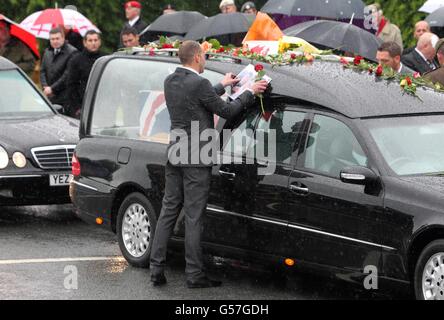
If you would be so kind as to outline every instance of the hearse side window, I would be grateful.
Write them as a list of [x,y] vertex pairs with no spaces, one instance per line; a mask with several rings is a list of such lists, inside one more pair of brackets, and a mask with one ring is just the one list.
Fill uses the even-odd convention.
[[[275,143],[268,138],[270,130],[274,130],[276,139],[276,157],[275,162],[277,163],[290,164],[291,162],[293,151],[297,149],[296,143],[301,131],[306,114],[303,112],[287,111],[287,110],[280,109],[275,111],[272,113],[267,113],[260,118],[256,133],[256,141],[257,143],[255,153],[259,161],[270,159],[271,154],[269,154],[270,149],[269,143]],[[260,159],[260,155],[264,155],[267,159]],[[258,151],[257,149],[263,147],[263,150]]]
[[[90,134],[94,136],[107,136],[155,142],[168,144],[171,124],[169,115],[165,101],[164,90],[164,81],[166,77],[173,73],[179,65],[172,63],[167,63],[156,61],[125,59],[110,60],[103,73],[97,91],[93,110]],[[207,71],[202,75],[207,78],[215,85],[223,79],[223,75],[212,71]]]
[[339,178],[340,171],[346,167],[351,166],[368,166],[368,160],[359,143],[351,130],[345,124],[338,120],[333,118],[320,115],[315,115],[307,143],[306,148],[305,168],[320,172],[325,173],[331,176]]

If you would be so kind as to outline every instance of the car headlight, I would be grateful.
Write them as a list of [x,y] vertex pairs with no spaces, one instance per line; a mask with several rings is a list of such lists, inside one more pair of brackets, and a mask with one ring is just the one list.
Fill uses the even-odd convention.
[[26,166],[27,162],[25,155],[20,152],[15,152],[13,155],[12,159],[14,164],[19,168],[23,168]]
[[4,148],[0,146],[0,169],[4,169],[8,166],[9,162],[9,157],[7,152]]

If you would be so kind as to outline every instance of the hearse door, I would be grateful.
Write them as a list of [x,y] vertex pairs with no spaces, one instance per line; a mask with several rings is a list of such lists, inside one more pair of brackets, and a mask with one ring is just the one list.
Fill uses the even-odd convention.
[[380,266],[381,250],[392,250],[381,243],[381,234],[385,229],[384,225],[383,192],[382,187],[372,188],[356,185],[347,184],[340,181],[340,171],[346,167],[355,166],[369,167],[369,161],[353,131],[343,122],[335,118],[322,115],[315,115],[305,144],[304,152],[300,156],[297,162],[297,168],[291,175],[289,187],[292,193],[288,203],[291,214],[289,226],[289,237],[299,241],[303,239],[302,245],[294,249],[295,259],[317,264],[348,269],[361,275],[366,266]]
[[212,174],[212,181],[205,224],[204,236],[204,240],[215,244],[243,249],[248,249],[251,237],[249,229],[249,218],[253,202],[252,191],[249,187],[250,173],[253,169],[253,165],[246,165],[246,154],[249,144],[253,141],[254,130],[258,117],[258,111],[254,110],[241,119],[233,123],[221,123],[226,133],[221,133],[221,148],[220,159],[224,159],[224,162],[214,167]]

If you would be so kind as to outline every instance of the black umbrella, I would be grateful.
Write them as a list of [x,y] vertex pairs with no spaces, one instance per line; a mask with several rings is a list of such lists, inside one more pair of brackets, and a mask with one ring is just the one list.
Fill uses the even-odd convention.
[[299,16],[318,17],[336,19],[346,19],[353,18],[364,19],[364,14],[365,4],[360,0],[269,0],[260,11],[272,14],[281,14],[289,16]]
[[301,38],[313,44],[329,48],[351,53],[362,56],[372,61],[376,61],[376,54],[378,49],[382,42],[376,36],[369,32],[351,24],[337,21],[318,20],[314,21],[309,21],[292,27],[284,31],[285,35],[297,37]]
[[207,17],[198,12],[192,11],[180,11],[175,13],[162,15],[151,24],[145,31],[147,32],[168,33],[180,35],[184,35],[195,25],[201,21],[208,18]]
[[444,27],[444,7],[442,7],[433,12],[428,16],[427,16],[426,20],[430,25],[432,27],[438,27],[436,28]]
[[[241,34],[247,33],[251,26],[254,20],[255,15],[251,15],[239,13],[232,13],[230,14],[220,14],[201,21],[190,30],[185,37],[185,39],[190,40],[197,40],[206,39],[212,37],[218,38],[219,36]],[[237,43],[231,43],[235,45]]]

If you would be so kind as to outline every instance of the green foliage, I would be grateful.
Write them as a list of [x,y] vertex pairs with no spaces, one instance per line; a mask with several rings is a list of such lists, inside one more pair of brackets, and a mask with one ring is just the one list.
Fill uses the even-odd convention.
[[[69,4],[76,5],[80,12],[86,16],[102,30],[104,43],[104,50],[108,52],[114,51],[117,47],[119,42],[119,34],[125,20],[123,6],[126,0],[60,0],[56,1],[52,0],[0,0],[0,12],[12,19],[18,22],[22,21],[28,15],[36,11],[55,6],[62,8]],[[381,4],[385,14],[392,22],[399,26],[403,33],[403,39],[406,47],[412,46],[415,42],[412,35],[415,22],[425,18],[426,14],[417,11],[426,0],[364,0],[368,4],[378,1]],[[148,22],[154,21],[161,13],[162,7],[167,3],[175,4],[179,10],[192,10],[199,11],[208,16],[219,13],[219,0],[141,0],[144,6],[143,13],[144,19]],[[259,8],[265,4],[266,0],[254,0]],[[237,0],[238,7],[239,7],[248,0]]]
[[[99,27],[103,34],[103,39],[104,51],[109,52],[116,50],[119,43],[120,32],[125,21],[125,16],[123,7],[126,0],[22,0],[0,0],[0,12],[17,22],[21,22],[25,18],[32,13],[43,9],[57,7],[62,8],[70,4],[76,6],[80,12],[90,19],[95,24]],[[149,23],[153,22],[160,14],[164,5],[170,3],[176,5],[178,10],[188,10],[199,11],[207,16],[211,16],[219,13],[219,0],[138,0],[144,5],[143,14],[144,20]],[[255,3],[260,7],[265,4],[266,0],[255,0]],[[237,0],[238,8],[244,3],[248,0]]]

